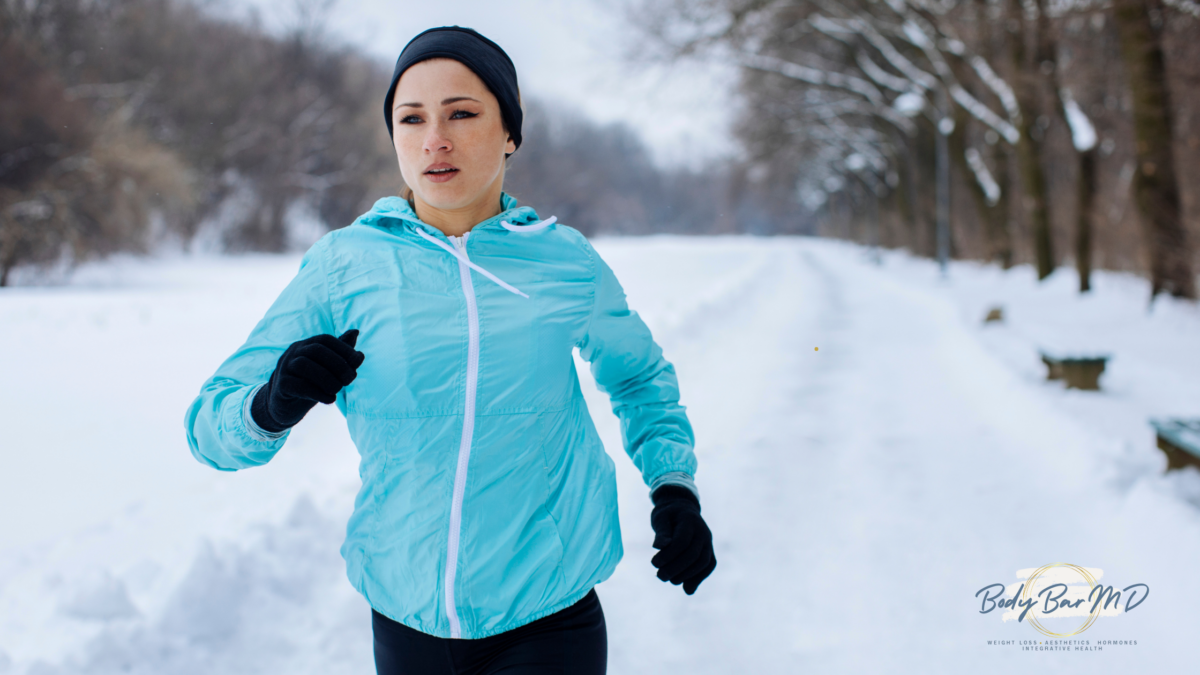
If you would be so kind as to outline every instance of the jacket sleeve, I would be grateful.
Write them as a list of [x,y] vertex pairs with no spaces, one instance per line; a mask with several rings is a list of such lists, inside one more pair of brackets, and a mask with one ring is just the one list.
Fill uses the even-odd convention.
[[200,462],[218,470],[231,471],[265,464],[281,449],[291,429],[271,434],[259,428],[250,415],[250,404],[256,391],[268,381],[281,354],[292,342],[323,333],[334,334],[327,279],[321,259],[327,242],[326,236],[312,246],[304,256],[298,272],[277,298],[243,344],[217,368],[216,372],[202,386],[199,394],[185,413],[185,427],[191,453]]
[[665,483],[681,484],[696,493],[692,478],[697,467],[693,429],[680,402],[679,386],[673,364],[664,358],[662,349],[654,340],[648,327],[636,311],[630,310],[622,287],[611,269],[588,242],[587,248],[595,266],[595,289],[594,304],[587,329],[579,344],[581,356],[590,363],[590,369],[599,389],[608,395],[614,412],[619,417],[624,449],[641,473],[645,484],[653,489]]

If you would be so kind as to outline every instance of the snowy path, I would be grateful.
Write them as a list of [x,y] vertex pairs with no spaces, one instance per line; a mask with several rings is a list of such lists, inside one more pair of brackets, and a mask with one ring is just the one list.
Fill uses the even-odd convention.
[[[883,267],[870,266],[856,248],[834,242],[788,239],[654,237],[596,242],[678,371],[684,398],[698,438],[698,487],[717,542],[718,568],[693,597],[654,578],[647,490],[621,448],[617,420],[577,359],[590,409],[617,465],[626,557],[612,578],[597,588],[608,620],[611,673],[998,672],[1031,667],[1036,672],[1181,672],[1196,622],[1187,610],[1197,586],[1189,562],[1200,559],[1200,474],[1160,478],[1146,472],[1157,451],[1131,432],[1150,405],[1144,396],[1100,394],[1082,398],[1042,384],[1013,359],[1016,343],[984,335],[964,318],[961,299],[891,257]],[[49,428],[45,419],[51,402],[79,405],[98,398],[95,382],[61,391],[49,383],[0,394],[5,426],[1,456],[22,470],[0,477],[0,510],[7,514],[0,528],[0,673],[371,673],[369,609],[347,584],[337,551],[357,482],[354,452],[336,410],[318,408],[268,466],[232,475],[205,470],[188,455],[181,428],[182,411],[215,363],[238,342],[295,269],[290,259],[224,264],[221,284],[211,284],[212,261],[170,272],[175,288],[161,291],[18,291],[0,296],[0,349],[30,356],[5,362],[5,372],[21,382],[67,382],[100,346],[118,350],[94,375],[115,377],[137,355],[151,364],[122,388],[124,398],[87,415],[113,432],[100,440],[80,428]],[[1136,647],[1108,647],[1101,653],[1029,653],[985,641],[1043,639],[1030,625],[979,614],[975,592],[991,583],[1014,583],[1016,570],[1062,561],[1105,570],[1105,584],[1148,583],[1151,597],[1130,615],[1102,618],[1079,638],[1139,640]],[[57,504],[43,512],[31,506],[41,493]],[[30,480],[65,464],[64,478]],[[59,455],[34,452],[45,435]],[[181,365],[175,355],[189,345],[198,354]],[[1194,367],[1179,380],[1200,381]]]
[[[905,287],[838,246],[778,246],[769,291],[710,324],[711,332],[696,337],[704,346],[672,345],[689,391],[715,396],[691,408],[697,419],[723,414],[722,402],[758,408],[744,425],[726,425],[728,446],[702,445],[698,478],[707,517],[719,539],[717,572],[695,599],[666,598],[669,629],[650,628],[636,620],[661,603],[641,600],[655,590],[632,576],[641,561],[624,569],[623,585],[608,590],[615,659],[622,672],[656,672],[651,662],[687,666],[688,672],[730,672],[734,664],[755,664],[754,672],[917,672],[1000,672],[1053,659],[1055,672],[1117,672],[1133,664],[1159,663],[1167,673],[1183,665],[1190,632],[1178,626],[1195,583],[1186,576],[1198,544],[1194,506],[1172,504],[1183,542],[1146,537],[1172,531],[1164,522],[1139,522],[1152,512],[1131,508],[1103,483],[1099,438],[1070,418],[1047,411],[1050,391],[1028,385],[1003,367],[964,327],[949,302]],[[1147,583],[1157,592],[1141,613],[1101,620],[1084,637],[1097,639],[1138,639],[1142,647],[1124,654],[1033,654],[985,645],[986,640],[1039,639],[1033,628],[978,614],[974,593],[990,583],[1013,583],[1016,570],[1059,561],[1107,569],[1109,584]],[[672,643],[671,653],[654,656],[663,642]]]

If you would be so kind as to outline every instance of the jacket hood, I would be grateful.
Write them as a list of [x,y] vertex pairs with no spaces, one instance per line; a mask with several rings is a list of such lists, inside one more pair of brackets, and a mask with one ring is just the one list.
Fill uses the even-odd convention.
[[[419,228],[435,236],[446,238],[445,234],[436,227],[421,221],[406,199],[395,196],[389,196],[377,200],[370,210],[356,219],[353,225],[365,225],[383,229],[392,229],[398,227],[413,230]],[[517,226],[527,226],[538,222],[539,218],[535,210],[529,206],[519,206],[516,198],[502,191],[501,196],[502,212],[475,225],[471,231],[483,229],[505,230],[502,222]]]

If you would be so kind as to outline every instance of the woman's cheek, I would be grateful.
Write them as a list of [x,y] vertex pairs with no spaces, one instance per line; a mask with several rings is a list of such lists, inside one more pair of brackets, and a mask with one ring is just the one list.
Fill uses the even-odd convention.
[[406,182],[415,177],[417,171],[419,170],[416,164],[420,156],[418,148],[408,147],[413,144],[409,142],[399,142],[395,146],[398,162],[402,175]]
[[488,183],[497,175],[503,163],[504,149],[502,144],[498,144],[495,135],[489,131],[477,134],[471,139],[471,146],[474,150],[471,159],[477,174]]

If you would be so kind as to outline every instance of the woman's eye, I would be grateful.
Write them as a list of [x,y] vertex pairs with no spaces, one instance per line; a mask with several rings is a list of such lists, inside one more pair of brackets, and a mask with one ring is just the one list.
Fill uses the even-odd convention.
[[[470,112],[465,110],[455,110],[450,117],[450,119],[464,119],[472,117],[477,116],[477,113]],[[458,117],[461,113],[462,117]]]
[[412,124],[422,121],[419,117],[415,115],[410,115],[402,117],[397,121],[402,124]]

